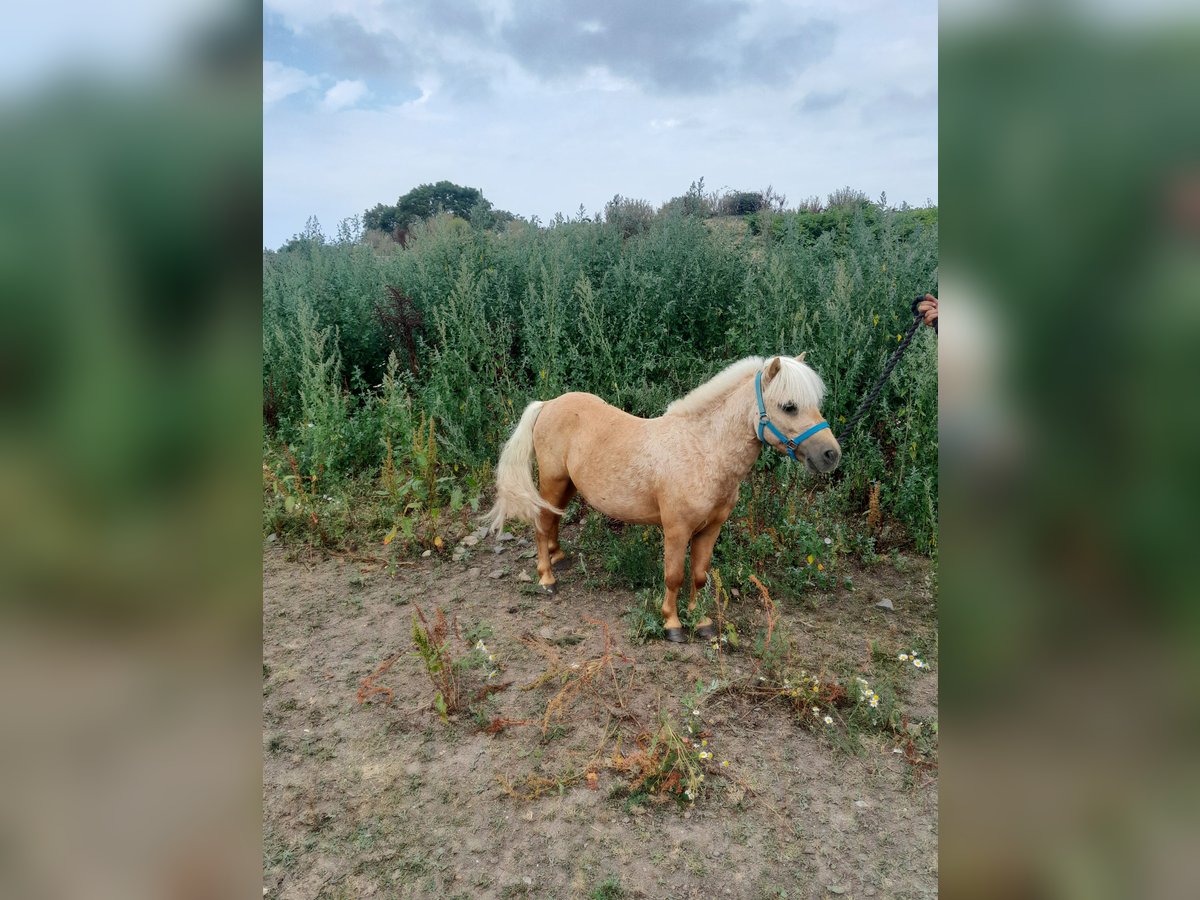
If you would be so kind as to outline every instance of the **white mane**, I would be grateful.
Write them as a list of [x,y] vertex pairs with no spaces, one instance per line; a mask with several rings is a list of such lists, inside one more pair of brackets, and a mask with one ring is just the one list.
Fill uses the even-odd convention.
[[[772,357],[749,357],[732,364],[713,377],[667,407],[666,414],[692,415],[709,410],[763,367]],[[781,356],[781,370],[764,390],[764,401],[770,403],[794,402],[801,408],[819,408],[825,394],[825,386],[819,375],[803,362],[791,357]]]

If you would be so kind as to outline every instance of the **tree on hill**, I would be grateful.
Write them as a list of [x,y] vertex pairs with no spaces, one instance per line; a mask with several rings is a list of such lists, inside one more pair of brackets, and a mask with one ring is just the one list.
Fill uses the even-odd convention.
[[382,231],[395,237],[419,221],[426,220],[440,213],[449,213],[485,227],[495,227],[514,218],[512,214],[502,210],[496,210],[479,189],[458,185],[445,179],[434,184],[422,184],[402,195],[394,205],[379,204],[363,213],[363,229]]
[[364,230],[381,231],[391,235],[400,226],[399,220],[399,212],[397,206],[379,203],[373,208],[365,211],[362,220]]

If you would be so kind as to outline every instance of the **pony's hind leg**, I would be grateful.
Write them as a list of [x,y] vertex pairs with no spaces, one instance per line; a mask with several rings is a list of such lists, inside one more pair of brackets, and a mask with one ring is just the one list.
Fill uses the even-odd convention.
[[[563,555],[558,543],[558,533],[561,516],[543,508],[539,513],[539,519],[537,525],[537,546],[539,583],[547,593],[556,593],[557,589],[552,567],[556,555],[560,560]],[[540,493],[544,500],[561,510],[574,491],[574,487],[566,476],[541,478]]]
[[[549,559],[551,566],[556,565],[567,556],[559,544],[559,530],[562,517],[552,516],[548,532],[548,541]],[[555,506],[565,511],[567,505],[577,492],[575,485],[568,479],[566,486],[559,500],[553,501]]]

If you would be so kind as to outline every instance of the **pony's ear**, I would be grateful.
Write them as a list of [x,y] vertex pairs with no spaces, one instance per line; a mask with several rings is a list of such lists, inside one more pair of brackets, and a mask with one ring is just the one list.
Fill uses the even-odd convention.
[[795,357],[796,361],[803,363],[805,360],[806,355],[806,351],[802,352],[802,353]]
[[764,382],[768,382],[778,374],[781,368],[781,358],[777,356],[771,359],[765,369],[764,376]]

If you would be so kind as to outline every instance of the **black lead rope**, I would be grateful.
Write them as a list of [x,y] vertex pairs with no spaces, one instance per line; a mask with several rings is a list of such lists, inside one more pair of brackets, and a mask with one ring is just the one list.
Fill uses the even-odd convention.
[[[917,310],[918,304],[926,299],[924,294],[914,299],[911,305],[914,318],[902,340],[886,364],[879,379],[837,436],[838,443],[841,444],[847,436],[877,401],[883,387],[901,358],[911,343],[923,320],[923,314]],[[936,320],[934,324],[936,332]]]
[[[902,340],[887,362],[879,379],[837,436],[837,440],[840,445],[876,402],[885,383],[911,343],[925,316],[917,310],[918,304],[925,300],[925,294],[915,298],[910,305],[914,318]],[[789,500],[797,482],[801,469],[797,463],[784,497],[785,503]],[[937,320],[933,324],[936,334],[937,328]]]

